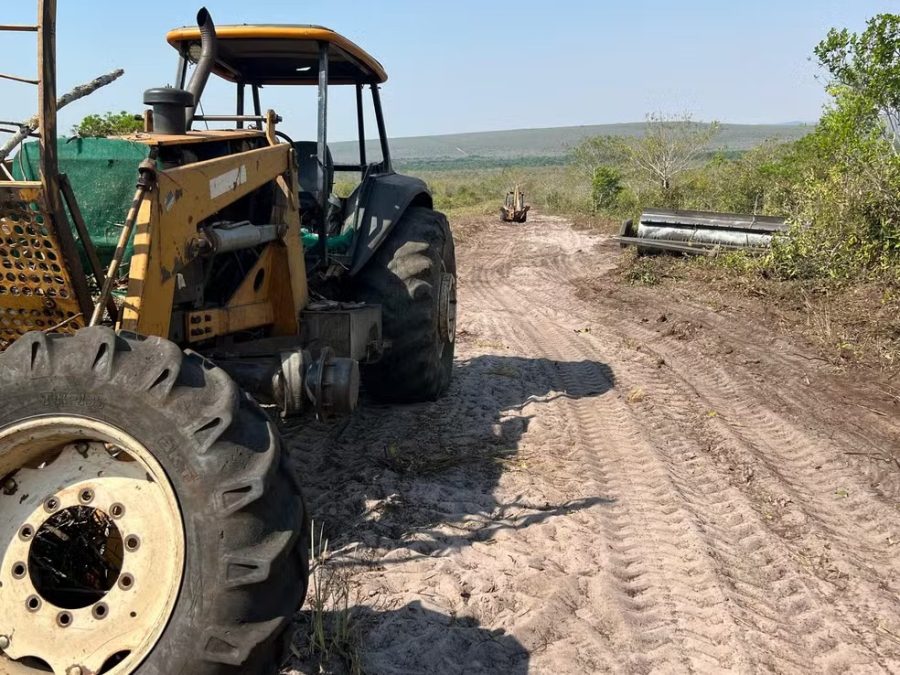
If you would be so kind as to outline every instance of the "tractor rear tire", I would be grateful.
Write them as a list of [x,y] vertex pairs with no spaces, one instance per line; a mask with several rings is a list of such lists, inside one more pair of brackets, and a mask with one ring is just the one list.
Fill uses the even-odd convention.
[[[287,467],[276,428],[256,404],[220,368],[166,340],[126,335],[100,327],[83,329],[71,337],[27,333],[0,355],[0,615],[0,635],[11,636],[0,653],[0,673],[12,658],[12,672],[30,673],[33,665],[47,664],[65,673],[74,662],[85,672],[212,675],[274,673],[285,657],[294,614],[305,597],[308,575],[308,527],[302,496]],[[42,537],[54,537],[53,510],[60,517],[67,514],[69,533],[82,537],[93,521],[105,523],[105,541],[89,551],[119,569],[104,568],[110,582],[97,588],[97,574],[82,579],[88,586],[71,586],[69,597],[40,580],[53,572],[53,549],[43,545],[42,556],[33,556]],[[171,509],[152,509],[145,504],[157,494]],[[29,613],[16,620],[21,600],[26,594]],[[122,533],[116,544],[111,538],[116,522]],[[78,594],[95,593],[86,607]],[[74,538],[53,539],[58,548]]]
[[382,306],[383,337],[391,343],[380,361],[360,368],[365,390],[378,400],[396,403],[408,403],[435,400],[446,393],[451,381],[454,355],[456,314],[456,263],[453,237],[445,214],[424,207],[410,207],[396,224],[386,240],[355,279],[354,299]]

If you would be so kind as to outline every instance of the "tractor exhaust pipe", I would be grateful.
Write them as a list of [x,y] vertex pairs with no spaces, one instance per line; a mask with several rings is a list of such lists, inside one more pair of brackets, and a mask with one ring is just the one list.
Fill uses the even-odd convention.
[[186,129],[190,131],[196,110],[215,62],[217,54],[217,37],[214,23],[208,10],[204,7],[198,12],[197,21],[201,36],[201,54],[195,70],[187,89],[193,96],[193,105],[188,107],[186,111]]

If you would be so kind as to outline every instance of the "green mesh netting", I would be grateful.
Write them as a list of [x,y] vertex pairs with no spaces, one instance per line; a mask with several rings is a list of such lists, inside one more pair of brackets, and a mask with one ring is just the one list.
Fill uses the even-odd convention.
[[[60,172],[68,175],[86,225],[102,265],[107,266],[113,256],[121,229],[135,191],[139,165],[148,155],[148,146],[121,139],[97,138],[58,139]],[[21,180],[39,180],[39,143],[31,142],[24,145],[14,162],[14,178]],[[355,233],[351,230],[338,236],[328,237],[328,251],[339,254],[348,252]],[[310,251],[318,241],[318,234],[303,230],[302,237],[304,248]],[[123,260],[122,271],[126,271],[132,252],[130,246]],[[81,250],[81,244],[73,227],[73,233]],[[86,260],[82,250],[82,259],[86,265]]]
[[[68,176],[86,225],[102,265],[107,266],[115,250],[121,228],[134,195],[138,174],[138,165],[148,156],[149,148],[145,145],[121,139],[93,138],[58,139],[59,171]],[[39,180],[39,143],[31,142],[23,145],[14,162],[14,178],[21,180]],[[132,252],[130,247],[123,260],[122,269],[126,271]],[[73,227],[73,234],[78,242],[78,236]]]

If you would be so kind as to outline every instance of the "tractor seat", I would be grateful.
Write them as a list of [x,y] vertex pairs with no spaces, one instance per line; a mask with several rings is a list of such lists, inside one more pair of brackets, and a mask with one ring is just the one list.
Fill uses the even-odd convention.
[[[301,222],[301,226],[308,231],[318,231],[320,224],[327,216],[322,213],[320,188],[319,167],[317,153],[318,143],[314,141],[300,141],[293,144],[297,160]],[[326,199],[330,196],[333,187],[334,175],[334,167],[330,149],[326,148],[325,177],[324,183]]]
[[[297,157],[299,189],[301,199],[307,197],[318,204],[320,195],[319,171],[317,154],[319,145],[314,141],[300,141],[293,144]],[[326,148],[325,185],[325,194],[330,196],[334,181],[334,166],[330,149]]]

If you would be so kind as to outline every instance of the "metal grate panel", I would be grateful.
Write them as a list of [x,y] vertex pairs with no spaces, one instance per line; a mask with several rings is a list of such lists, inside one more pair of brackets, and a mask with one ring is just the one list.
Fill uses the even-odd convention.
[[26,332],[36,330],[72,333],[86,324],[63,253],[58,236],[51,224],[45,199],[39,183],[25,183],[9,184],[0,183],[0,349],[4,349]]

